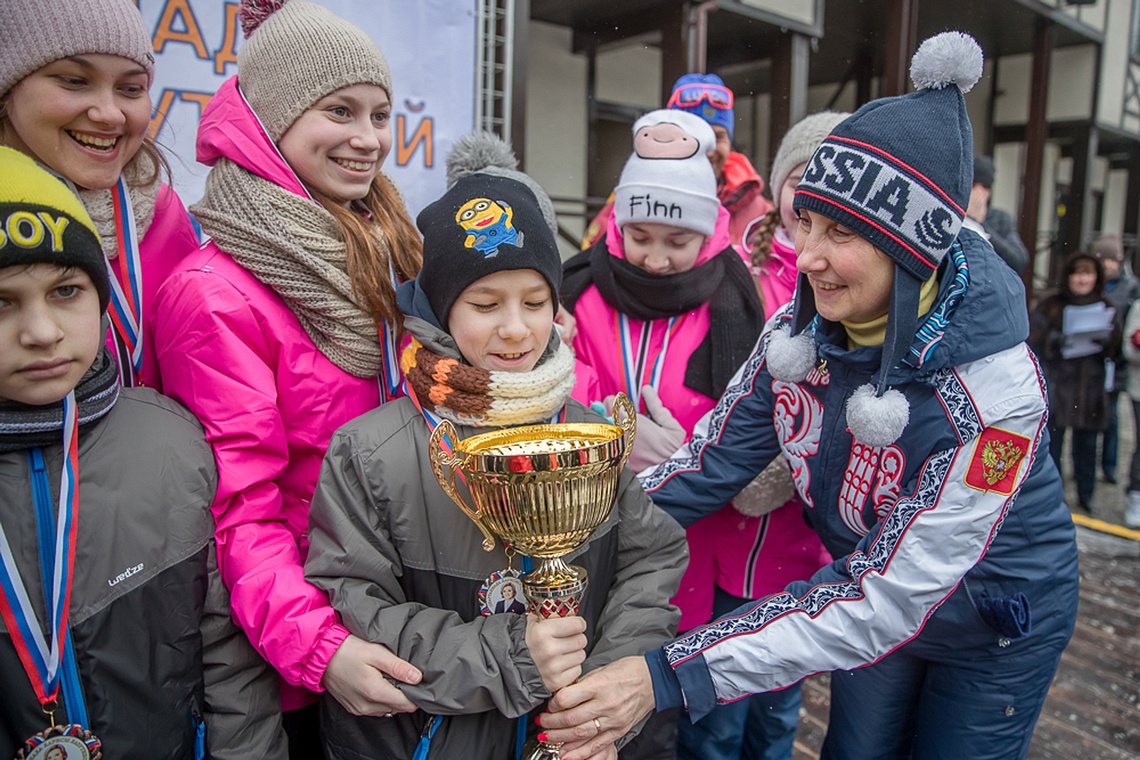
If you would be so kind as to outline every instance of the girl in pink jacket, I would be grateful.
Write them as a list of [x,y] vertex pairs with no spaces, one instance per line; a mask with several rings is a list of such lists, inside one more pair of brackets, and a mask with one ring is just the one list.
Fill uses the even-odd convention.
[[76,192],[96,225],[111,275],[113,288],[107,344],[116,358],[122,385],[160,385],[150,335],[155,293],[175,263],[199,246],[196,235],[181,200],[160,177],[169,170],[154,141],[147,135],[152,105],[148,90],[154,75],[154,55],[149,35],[137,7],[126,0],[90,0],[81,4],[68,0],[0,0],[0,144],[25,152]]
[[[634,125],[634,149],[616,190],[615,212],[605,238],[568,263],[562,298],[577,318],[576,352],[593,367],[604,395],[623,391],[640,400],[637,441],[629,463],[638,471],[667,459],[697,429],[753,346],[764,324],[764,310],[744,256],[729,244],[728,213],[717,201],[714,175],[704,152],[713,132],[702,119],[672,110],[648,113]],[[682,609],[681,632],[705,623],[717,612],[782,589],[788,582],[808,577],[829,559],[819,540],[803,521],[786,465],[762,476],[730,504],[686,530],[691,560],[674,603]],[[740,732],[726,726],[725,736],[708,739],[706,727],[682,720],[678,740],[678,758],[740,757]],[[779,696],[782,719],[775,732],[790,750],[798,717],[799,690]]]
[[391,146],[391,87],[388,67],[379,49],[363,31],[316,4],[296,0],[259,7],[243,2],[240,16],[248,38],[238,53],[238,76],[224,84],[204,112],[198,136],[198,160],[212,166],[202,201],[192,209],[211,242],[185,260],[158,292],[155,344],[166,393],[188,406],[201,419],[218,463],[219,481],[214,510],[221,573],[231,592],[234,615],[260,653],[278,670],[291,751],[295,757],[321,757],[314,693],[327,689],[354,714],[384,714],[415,708],[383,678],[382,670],[402,680],[418,677],[416,671],[381,647],[350,636],[322,591],[304,581],[309,507],[327,444],[336,428],[396,395],[401,381],[396,350],[402,324],[395,305],[395,284],[415,276],[422,260],[419,238],[395,187],[379,169]]

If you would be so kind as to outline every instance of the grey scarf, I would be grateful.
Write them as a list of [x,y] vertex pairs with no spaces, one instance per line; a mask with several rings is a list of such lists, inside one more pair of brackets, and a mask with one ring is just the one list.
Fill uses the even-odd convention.
[[[346,247],[334,218],[323,206],[253,174],[227,159],[220,159],[208,176],[203,199],[191,208],[203,228],[225,252],[283,299],[322,354],[343,370],[359,378],[375,377],[381,372],[383,359],[376,321],[354,296],[347,270]],[[376,235],[377,255],[388,256],[386,241]]]
[[[63,425],[63,400],[52,404],[41,406],[29,405],[14,401],[0,401],[0,453],[60,444]],[[107,414],[118,399],[120,389],[116,364],[107,349],[103,346],[92,365],[84,375],[75,389],[79,429],[81,433],[89,426]]]

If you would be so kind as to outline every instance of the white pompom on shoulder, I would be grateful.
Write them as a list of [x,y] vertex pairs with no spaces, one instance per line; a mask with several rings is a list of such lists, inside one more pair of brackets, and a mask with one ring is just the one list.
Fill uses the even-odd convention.
[[875,386],[867,384],[857,388],[848,400],[846,406],[847,426],[856,441],[862,444],[877,448],[892,444],[901,436],[909,421],[909,403],[904,394],[894,389],[887,390],[881,397],[876,396]]
[[969,91],[983,75],[983,53],[977,42],[970,36],[961,32],[951,31],[931,37],[923,42],[912,59],[910,70],[911,79],[917,89],[933,88],[940,89],[950,84],[956,84],[964,94]]
[[769,373],[777,380],[785,382],[801,383],[815,365],[817,356],[815,343],[809,335],[802,333],[793,337],[789,328],[781,328],[773,331],[766,352],[766,362]]

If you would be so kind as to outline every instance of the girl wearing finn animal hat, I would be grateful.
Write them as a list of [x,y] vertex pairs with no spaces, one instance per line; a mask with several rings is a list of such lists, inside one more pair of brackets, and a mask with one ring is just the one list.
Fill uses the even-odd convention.
[[403,321],[395,302],[396,287],[419,272],[420,240],[395,185],[380,169],[391,148],[392,77],[382,53],[364,31],[316,3],[245,0],[238,11],[247,39],[238,52],[238,74],[225,82],[204,111],[197,138],[198,160],[211,166],[202,200],[192,209],[211,241],[177,267],[157,294],[154,338],[166,393],[187,406],[202,421],[219,466],[218,497],[214,505],[221,570],[232,593],[233,615],[255,647],[281,676],[280,692],[293,756],[321,757],[316,700],[324,690],[359,714],[378,716],[417,709],[383,675],[402,681],[419,675],[381,646],[350,634],[324,593],[304,579],[309,507],[326,447],[336,427],[402,393],[398,357]]
[[[521,593],[519,574],[532,561],[499,543],[485,551],[483,535],[438,485],[427,445],[441,418],[454,423],[461,438],[528,423],[600,421],[599,416],[568,396],[575,382],[573,353],[553,328],[562,271],[557,245],[543,208],[546,194],[524,174],[474,165],[416,218],[424,237],[424,265],[418,277],[402,285],[397,298],[413,340],[402,356],[409,394],[342,426],[330,443],[312,505],[306,575],[328,594],[354,633],[389,646],[425,673],[420,684],[400,687],[421,710],[381,720],[358,716],[326,697],[321,714],[329,756],[335,760],[424,757],[517,760],[524,741],[540,732],[534,720],[549,696],[592,667],[659,645],[675,631],[678,611],[668,602],[681,576],[685,555],[681,529],[650,503],[629,469],[622,474],[610,519],[596,530],[573,559],[590,577],[584,602],[572,617],[541,619],[509,610],[507,585]],[[630,758],[661,757],[630,747],[623,753]],[[486,155],[466,137],[461,143],[471,156]],[[484,132],[476,141],[493,143]]]
[[[763,310],[744,257],[729,242],[729,214],[717,200],[715,175],[705,153],[713,132],[703,118],[678,110],[661,110],[643,116],[634,126],[633,149],[616,188],[613,219],[604,239],[567,263],[562,301],[574,311],[579,328],[574,348],[598,375],[602,397],[622,391],[640,401],[639,432],[630,464],[640,472],[662,463],[691,436],[751,352],[763,326]],[[681,632],[708,623],[721,597],[758,595],[765,582],[775,591],[791,581],[807,577],[829,558],[796,509],[771,512],[791,498],[791,481],[783,464],[784,487],[766,488],[763,499],[725,497],[721,512],[688,528],[690,561],[678,595],[672,600],[682,609]],[[681,724],[678,747],[682,757],[699,757],[708,752],[691,726]],[[741,588],[728,581],[736,556],[748,556],[760,584],[751,575]],[[780,694],[783,722],[795,725],[798,717],[798,691]]]
[[[961,227],[971,187],[973,143],[964,94],[982,74],[982,53],[971,37],[950,31],[923,42],[911,64],[916,93],[869,102],[834,128],[813,155],[795,193],[797,266],[802,276],[794,304],[770,320],[753,353],[688,445],[642,480],[654,501],[687,525],[738,493],[779,451],[788,459],[807,520],[835,559],[812,576],[651,652],[592,673],[554,698],[553,712],[541,718],[554,740],[586,734],[593,715],[614,733],[649,710],[684,705],[695,721],[719,703],[786,687],[813,673],[832,670],[832,709],[822,757],[1025,758],[1035,723],[1075,621],[1078,580],[1074,530],[1048,448],[1046,392],[1038,364],[1025,343],[1029,327],[1021,282],[981,237]],[[588,756],[569,744],[562,757],[573,760]]]

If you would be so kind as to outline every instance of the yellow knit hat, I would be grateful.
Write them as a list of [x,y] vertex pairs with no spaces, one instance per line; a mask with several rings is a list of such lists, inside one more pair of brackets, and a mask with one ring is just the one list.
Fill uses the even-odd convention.
[[101,308],[106,309],[111,294],[107,266],[94,224],[83,205],[67,186],[23,153],[7,147],[0,147],[0,268],[41,263],[81,268],[89,275],[99,295]]

